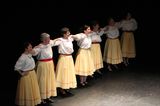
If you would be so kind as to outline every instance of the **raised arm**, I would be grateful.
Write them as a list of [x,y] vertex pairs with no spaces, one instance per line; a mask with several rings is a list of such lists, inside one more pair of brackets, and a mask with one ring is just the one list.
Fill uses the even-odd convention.
[[82,34],[76,34],[74,35],[70,35],[71,37],[72,38],[77,41],[86,37]]

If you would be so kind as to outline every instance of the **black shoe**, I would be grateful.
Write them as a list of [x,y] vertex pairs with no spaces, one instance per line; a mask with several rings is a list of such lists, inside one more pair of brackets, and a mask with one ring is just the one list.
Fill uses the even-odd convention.
[[66,91],[67,95],[70,96],[74,96],[74,94],[68,91]]
[[59,95],[63,98],[70,97],[67,93],[65,94],[64,94]]
[[42,100],[41,104],[39,105],[42,106],[46,104],[46,100]]
[[85,83],[85,87],[90,87],[92,85],[88,84],[88,82],[83,82]]
[[78,88],[85,88],[86,87],[84,83],[80,83],[78,86]]
[[100,75],[102,75],[102,72],[99,70],[97,70],[96,73]]
[[50,99],[52,99],[52,100],[56,98],[53,96],[51,96]]
[[53,100],[49,98],[45,100],[47,101],[45,102],[50,103],[54,103],[54,100]]

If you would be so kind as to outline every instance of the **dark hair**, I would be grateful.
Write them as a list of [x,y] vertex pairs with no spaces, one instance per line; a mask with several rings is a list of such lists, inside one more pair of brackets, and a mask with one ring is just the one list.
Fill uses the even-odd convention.
[[100,23],[96,20],[92,21],[91,24],[93,26],[95,26]]
[[99,25],[99,22],[96,20],[95,20],[91,22],[91,28],[93,31],[94,26]]
[[67,33],[69,30],[69,28],[65,27],[63,27],[60,32],[62,35]]
[[84,25],[80,28],[80,32],[85,32],[83,31],[88,29],[87,28],[91,27],[88,25]]
[[25,49],[29,47],[28,46],[32,43],[28,42],[25,42],[23,45],[24,50]]

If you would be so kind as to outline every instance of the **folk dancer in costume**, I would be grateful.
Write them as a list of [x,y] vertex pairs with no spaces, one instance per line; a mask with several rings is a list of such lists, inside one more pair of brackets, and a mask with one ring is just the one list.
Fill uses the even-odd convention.
[[113,18],[111,18],[110,17],[108,26],[104,27],[106,28],[105,34],[106,32],[107,39],[105,45],[103,59],[103,61],[107,63],[108,65],[108,70],[111,71],[112,71],[111,65],[115,66],[116,69],[118,69],[118,68],[117,64],[121,64],[119,63],[123,62],[120,43],[118,36],[119,38],[119,34],[118,23],[116,24]]
[[28,42],[24,44],[24,50],[25,48],[24,52],[21,55],[17,61],[15,65],[15,70],[18,71],[21,76],[19,80],[18,81],[16,97],[16,105],[23,106],[33,106],[37,105],[41,103],[41,99],[39,87],[37,79],[37,76],[35,70],[34,71],[35,66],[35,62],[32,56],[32,47],[31,43]]
[[102,56],[101,47],[100,43],[102,42],[101,36],[104,34],[104,30],[102,28],[100,29],[99,23],[96,21],[95,20],[92,24],[93,29],[92,27],[91,38],[92,40],[91,51],[93,58],[95,68],[97,73],[99,73],[101,75],[102,74],[100,70],[99,69],[103,68],[103,60]]
[[121,37],[122,53],[123,58],[125,66],[126,64],[126,67],[129,63],[129,59],[131,58],[135,58],[136,56],[136,51],[135,44],[134,33],[137,28],[137,21],[133,18],[132,17],[130,13],[128,13],[125,18],[125,19],[121,21],[121,23],[120,27],[121,27],[123,32]]
[[61,29],[61,33],[63,37],[59,38],[56,39],[55,44],[57,47],[58,45],[58,51],[59,55],[58,62],[56,68],[56,75],[57,87],[59,87],[61,92],[61,96],[64,97],[73,96],[73,95],[69,90],[72,88],[76,88],[77,86],[77,81],[75,71],[75,67],[73,59],[72,54],[74,51],[72,41],[73,43],[73,38],[71,38],[70,33],[70,32],[69,28],[65,27]]
[[76,75],[79,75],[80,77],[80,85],[83,87],[88,84],[87,80],[87,76],[92,76],[95,71],[94,63],[93,61],[93,57],[91,53],[91,44],[92,42],[90,32],[91,34],[91,31],[90,26],[86,25],[84,25],[82,29],[82,33],[76,34],[77,35],[72,35],[70,36],[76,40],[79,47],[79,48],[76,58],[75,65]]
[[37,69],[36,69],[38,81],[40,88],[41,99],[42,99],[44,103],[47,102],[53,102],[52,97],[53,97],[57,96],[56,83],[54,64],[53,58],[53,54],[52,47],[55,46],[54,42],[55,41],[50,39],[50,35],[46,33],[42,33],[41,36],[41,41],[42,41],[38,46],[34,47],[35,54],[33,55],[37,56]]

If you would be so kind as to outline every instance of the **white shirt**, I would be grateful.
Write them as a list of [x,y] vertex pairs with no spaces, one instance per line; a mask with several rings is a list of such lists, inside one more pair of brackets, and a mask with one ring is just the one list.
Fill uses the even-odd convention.
[[137,24],[136,20],[132,18],[133,19],[127,20],[125,20],[121,21],[121,25],[120,25],[123,31],[135,31],[137,28]]
[[91,35],[87,35],[83,33],[78,33],[80,34],[72,35],[71,34],[72,38],[74,38],[77,42],[77,44],[80,48],[87,49],[91,47],[92,40],[91,39]]
[[119,31],[117,27],[115,26],[107,26],[108,28],[109,29],[105,32],[108,38],[117,38],[119,35]]
[[19,70],[23,71],[32,70],[34,67],[35,69],[35,62],[31,54],[25,54],[23,53],[19,58],[16,63],[15,66],[15,70]]
[[102,42],[101,36],[105,33],[104,32],[102,29],[99,33],[98,31],[96,32],[92,32],[91,35],[92,42]]
[[37,59],[39,60],[44,59],[48,59],[53,57],[53,54],[52,47],[55,46],[55,40],[50,40],[49,44],[45,45],[44,44],[40,44],[32,49],[35,51],[35,55],[37,55]]
[[74,52],[73,47],[73,43],[72,45],[73,39],[74,38],[68,37],[68,39],[60,38],[57,39],[55,43],[56,46],[57,44],[58,48],[58,53],[63,54],[72,54]]

